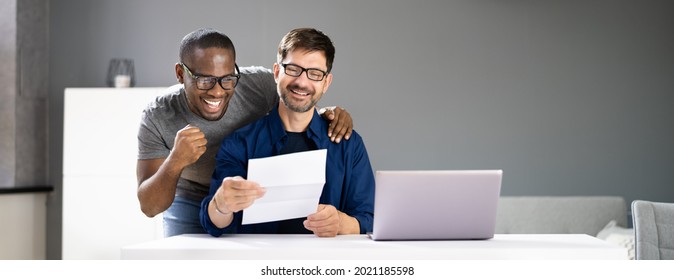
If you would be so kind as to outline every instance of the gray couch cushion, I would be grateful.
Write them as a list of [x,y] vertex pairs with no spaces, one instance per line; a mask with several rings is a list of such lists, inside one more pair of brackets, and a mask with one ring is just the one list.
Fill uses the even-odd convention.
[[616,196],[513,196],[509,197],[505,196],[500,198],[497,212],[496,233],[507,233],[520,234],[524,233],[535,234],[553,233],[562,234],[586,234],[594,236],[614,219],[619,226],[626,227],[627,221],[627,208],[624,198]]
[[650,202],[651,201],[634,200],[632,206],[636,236],[636,257],[640,260],[674,260],[674,203]]

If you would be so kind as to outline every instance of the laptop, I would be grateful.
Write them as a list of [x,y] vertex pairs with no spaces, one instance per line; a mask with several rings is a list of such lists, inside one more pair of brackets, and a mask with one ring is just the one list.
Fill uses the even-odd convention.
[[495,228],[497,207],[502,182],[502,170],[430,170],[428,171],[376,171],[375,176],[375,196],[373,232],[369,234],[370,238],[377,241],[382,240],[460,240],[475,239],[480,240],[493,238]]

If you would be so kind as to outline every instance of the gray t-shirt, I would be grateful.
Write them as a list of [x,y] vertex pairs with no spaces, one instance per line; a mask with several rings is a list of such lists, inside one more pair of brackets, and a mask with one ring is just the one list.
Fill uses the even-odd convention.
[[188,166],[184,169],[178,182],[176,194],[199,202],[209,193],[210,181],[214,168],[216,154],[224,137],[239,128],[267,114],[279,102],[272,71],[261,67],[241,67],[241,78],[230,101],[226,112],[220,120],[214,121],[208,121],[195,114],[189,109],[186,98],[186,94],[182,85],[176,85],[169,88],[167,93],[159,96],[144,109],[138,134],[138,160],[166,158],[172,149],[177,131],[189,124],[197,127],[204,133],[207,140],[207,150],[195,163]]

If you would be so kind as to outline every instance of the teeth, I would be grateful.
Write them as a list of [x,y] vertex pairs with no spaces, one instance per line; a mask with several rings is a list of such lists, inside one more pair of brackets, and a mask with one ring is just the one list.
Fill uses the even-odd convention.
[[220,101],[213,101],[205,100],[204,98],[204,101],[208,104],[212,106],[217,106],[222,102]]
[[293,90],[291,91],[299,95],[306,96],[310,94],[308,92],[304,93]]

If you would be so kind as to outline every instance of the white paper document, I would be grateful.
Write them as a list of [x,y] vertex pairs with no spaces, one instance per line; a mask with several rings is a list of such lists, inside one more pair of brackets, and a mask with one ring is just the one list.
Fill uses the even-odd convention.
[[264,196],[253,203],[250,207],[243,210],[242,224],[251,224],[291,219],[305,217],[316,212],[325,181],[327,149],[302,152],[249,160],[248,165],[248,180],[257,182],[267,190]]

